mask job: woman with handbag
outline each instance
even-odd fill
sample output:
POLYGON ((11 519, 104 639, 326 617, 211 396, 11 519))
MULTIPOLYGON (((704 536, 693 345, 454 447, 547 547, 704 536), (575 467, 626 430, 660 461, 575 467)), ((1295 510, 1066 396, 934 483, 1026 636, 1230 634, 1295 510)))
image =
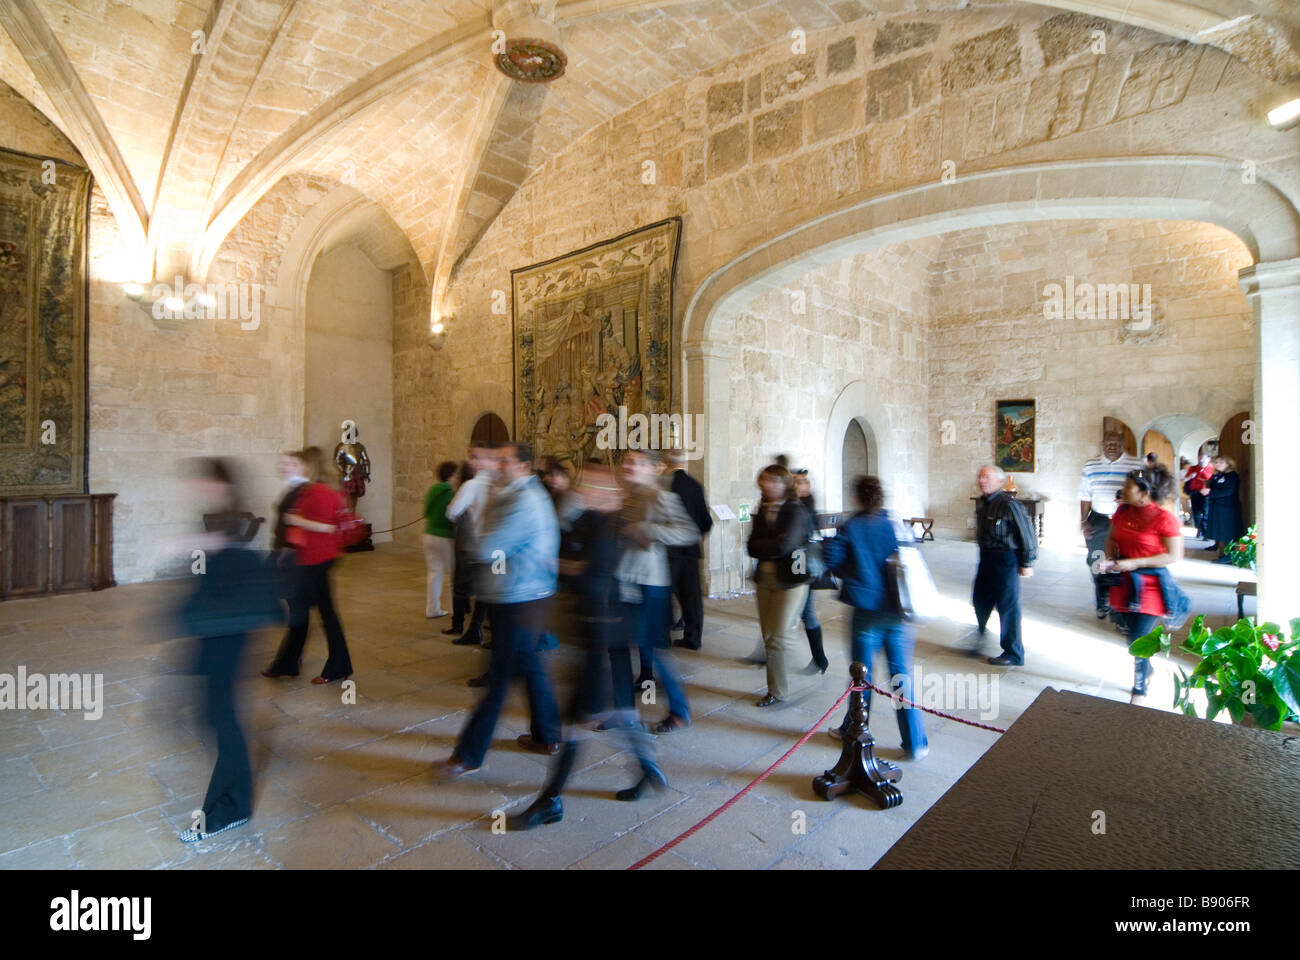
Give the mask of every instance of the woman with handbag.
MULTIPOLYGON (((869 681, 874 660, 883 646, 895 694, 914 702, 912 686, 912 658, 914 642, 910 628, 898 608, 897 591, 889 588, 896 575, 889 562, 898 555, 899 546, 892 518, 883 510, 884 492, 878 477, 861 475, 854 484, 859 510, 834 536, 822 543, 827 568, 842 578, 841 600, 853 607, 850 639, 852 660, 865 664, 869 681)), ((929 751, 920 709, 895 703, 902 747, 908 759, 921 760, 929 751)), ((830 734, 839 740, 847 719, 830 734)), ((871 702, 867 693, 867 711, 871 702)))
MULTIPOLYGON (((835 589, 836 585, 826 569, 822 555, 822 545, 820 539, 809 542, 806 549, 809 558, 810 588, 801 617, 813 659, 801 672, 806 675, 824 674, 830 665, 824 651, 821 626, 816 614, 814 598, 814 591, 821 589, 835 589)), ((800 503, 807 512, 810 530, 817 531, 817 512, 807 469, 800 469, 793 472, 795 493, 800 503)))
POLYGON ((322 471, 323 457, 319 447, 309 447, 296 454, 309 483, 293 504, 293 512, 285 515, 286 539, 295 551, 294 589, 296 601, 291 602, 289 628, 272 665, 261 674, 269 678, 298 676, 308 630, 310 608, 317 607, 326 634, 328 658, 320 674, 311 681, 315 684, 325 684, 350 677, 353 670, 342 627, 334 607, 328 573, 342 552, 338 528, 348 514, 342 494, 318 480, 322 471))
POLYGON ((762 498, 754 517, 748 544, 748 554, 757 560, 757 599, 760 628, 766 653, 768 692, 756 705, 765 708, 789 697, 789 664, 796 647, 794 632, 807 599, 809 577, 806 548, 811 532, 806 510, 795 496, 793 479, 786 467, 772 463, 757 476, 762 498))
MULTIPOLYGON (((1118 613, 1130 643, 1150 632, 1161 618, 1179 614, 1185 599, 1165 568, 1183 558, 1184 544, 1179 520, 1163 506, 1174 488, 1173 478, 1165 468, 1157 466, 1129 473, 1120 492, 1121 504, 1114 515, 1101 569, 1101 574, 1120 574, 1118 583, 1110 587, 1109 606, 1118 613)), ((1135 658, 1134 683, 1131 693, 1135 699, 1147 694, 1147 682, 1153 670, 1148 658, 1135 658)))

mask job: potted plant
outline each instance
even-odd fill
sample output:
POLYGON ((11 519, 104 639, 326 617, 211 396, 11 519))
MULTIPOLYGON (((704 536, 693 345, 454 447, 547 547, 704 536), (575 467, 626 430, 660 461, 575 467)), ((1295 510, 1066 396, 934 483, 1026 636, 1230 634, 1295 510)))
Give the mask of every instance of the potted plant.
MULTIPOLYGON (((1207 706, 1205 718, 1211 720, 1226 709, 1234 722, 1252 724, 1270 730, 1279 730, 1286 721, 1296 722, 1300 713, 1300 618, 1290 620, 1291 638, 1288 642, 1279 625, 1269 622, 1257 625, 1251 618, 1241 619, 1235 624, 1210 631, 1204 624, 1204 616, 1195 617, 1187 638, 1178 649, 1196 655, 1200 661, 1189 676, 1180 665, 1175 683, 1174 707, 1193 717, 1199 716, 1190 691, 1198 689, 1205 691, 1207 706)), ((1149 657, 1170 649, 1173 635, 1160 625, 1130 645, 1130 653, 1136 657, 1149 657)))
POLYGON ((1256 565, 1257 530, 1256 525, 1251 525, 1243 536, 1228 543, 1225 547, 1224 556, 1227 561, 1233 565, 1255 571, 1256 565))

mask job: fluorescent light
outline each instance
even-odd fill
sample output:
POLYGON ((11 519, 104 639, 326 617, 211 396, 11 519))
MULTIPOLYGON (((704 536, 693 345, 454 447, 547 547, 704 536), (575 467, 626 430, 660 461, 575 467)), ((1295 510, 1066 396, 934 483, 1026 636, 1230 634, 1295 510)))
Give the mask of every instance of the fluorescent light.
POLYGON ((434 334, 441 334, 444 329, 444 324, 440 321, 436 321, 432 324, 431 331, 434 334))
POLYGON ((141 284, 133 282, 123 283, 123 289, 127 297, 136 300, 143 296, 144 292, 144 288, 141 284))
POLYGON ((1281 128, 1300 118, 1300 98, 1296 98, 1268 112, 1267 118, 1272 127, 1281 128))

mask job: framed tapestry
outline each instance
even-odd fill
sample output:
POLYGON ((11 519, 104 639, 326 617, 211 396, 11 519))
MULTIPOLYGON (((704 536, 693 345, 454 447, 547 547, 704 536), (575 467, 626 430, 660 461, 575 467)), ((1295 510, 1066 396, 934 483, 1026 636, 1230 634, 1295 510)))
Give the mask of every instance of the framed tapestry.
POLYGON ((1007 473, 1035 473, 1035 400, 1002 400, 996 402, 994 462, 1007 473))
POLYGON ((668 414, 671 395, 671 343, 674 275, 681 234, 681 218, 672 218, 540 264, 512 271, 514 362, 514 436, 533 445, 536 457, 553 456, 578 469, 594 449, 600 415, 668 414))
POLYGON ((0 149, 0 494, 60 494, 85 492, 86 396, 86 235, 90 173, 66 163, 0 149))

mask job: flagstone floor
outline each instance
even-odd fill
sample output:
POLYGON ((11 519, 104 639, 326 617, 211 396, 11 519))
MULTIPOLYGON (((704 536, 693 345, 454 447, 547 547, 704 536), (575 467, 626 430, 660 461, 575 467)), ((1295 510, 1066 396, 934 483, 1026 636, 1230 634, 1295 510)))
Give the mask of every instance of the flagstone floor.
MULTIPOLYGON (((0 603, 0 673, 103 673, 105 708, 100 720, 51 710, 0 710, 0 868, 625 868, 704 818, 774 762, 832 705, 847 683, 846 608, 827 593, 817 594, 832 665, 827 675, 805 680, 792 703, 763 711, 753 705, 765 689, 764 670, 738 661, 756 645, 757 619, 753 597, 707 601, 703 652, 676 651, 695 713, 694 727, 658 738, 657 748, 671 788, 635 803, 615 802, 613 792, 636 781, 636 762, 611 734, 592 734, 569 786, 563 822, 524 833, 494 833, 495 813, 525 806, 546 778, 548 759, 521 751, 512 741, 528 727, 523 691, 513 691, 482 771, 450 786, 431 783, 429 765, 447 755, 478 693, 464 682, 485 669, 486 651, 453 646, 440 631, 449 621, 423 619, 424 560, 419 549, 384 544, 375 553, 348 556, 335 572, 336 595, 356 669, 356 703, 344 704, 339 686, 317 687, 308 681, 324 660, 324 639, 314 622, 301 679, 274 682, 259 677, 279 638, 269 631, 256 635, 244 664, 240 699, 256 777, 255 815, 249 825, 191 846, 176 839, 202 800, 214 757, 200 721, 196 680, 183 674, 187 645, 156 640, 179 583, 127 585, 102 592, 0 603)), ((821 801, 809 781, 836 762, 840 748, 822 731, 721 817, 649 865, 653 868, 868 868, 989 748, 999 734, 931 716, 925 720, 932 751, 922 762, 902 762, 902 806, 883 812, 860 796, 821 801)), ((1047 685, 1127 702, 1133 667, 1122 637, 1094 617, 1082 550, 1044 553, 1034 578, 1023 582, 1027 664, 1007 671, 966 656, 957 642, 972 626, 968 597, 976 550, 971 543, 939 541, 922 547, 945 600, 946 617, 919 626, 916 659, 923 674, 972 674, 997 696, 994 725, 1007 727, 1047 685)), ((1176 571, 1200 611, 1217 623, 1235 619, 1235 569, 1188 559, 1176 571)), ((884 758, 899 760, 898 733, 886 707, 877 701, 873 729, 884 758)), ((1169 709, 1173 665, 1161 659, 1147 707, 1169 709)), ((561 686, 572 678, 573 652, 563 647, 551 656, 561 686)), ((661 706, 642 708, 651 720, 665 712, 661 706)), ((979 708, 954 711, 978 720, 979 708)))

